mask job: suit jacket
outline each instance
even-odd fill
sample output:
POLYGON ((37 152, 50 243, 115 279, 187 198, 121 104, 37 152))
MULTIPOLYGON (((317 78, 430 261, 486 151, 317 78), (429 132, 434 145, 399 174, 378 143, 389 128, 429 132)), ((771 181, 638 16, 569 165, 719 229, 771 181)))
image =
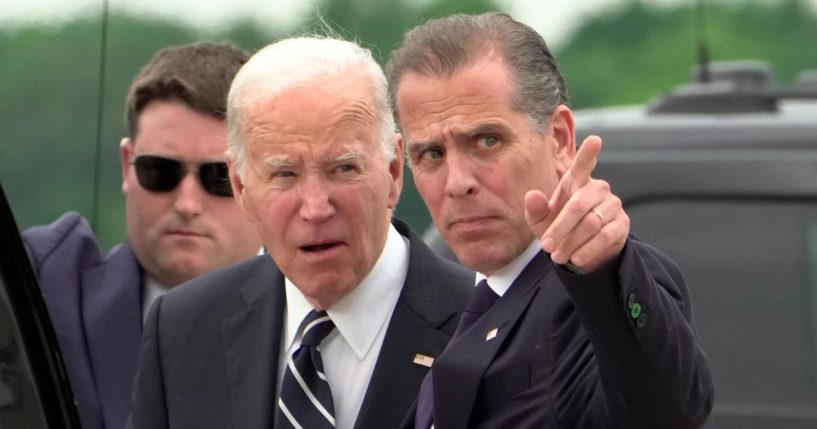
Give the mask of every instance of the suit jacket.
MULTIPOLYGON (((176 288, 156 301, 146 323, 133 406, 133 427, 149 429, 174 428, 271 428, 274 420, 280 349, 286 303, 283 274, 267 254, 251 260, 208 274, 176 288)), ((416 353, 436 357, 444 348, 456 328, 460 312, 473 289, 474 273, 438 257, 404 223, 393 221, 397 230, 411 241, 407 276, 393 314, 355 425, 357 429, 398 427, 410 410, 428 368, 412 363, 416 353)))
POLYGON ((142 330, 142 277, 141 270, 129 245, 125 242, 103 256, 87 222, 78 213, 67 213, 50 225, 31 228, 22 234, 56 333, 82 424, 85 429, 118 429, 123 427, 129 416, 132 385, 137 369, 138 351, 142 330))
POLYGON ((436 360, 432 369, 435 428, 439 429, 470 428, 659 428, 668 427, 689 428, 703 425, 712 407, 713 389, 707 362, 693 326, 691 300, 680 273, 674 263, 655 249, 631 237, 626 245, 618 268, 580 276, 555 266, 541 251, 521 273, 504 296, 469 329, 456 337, 436 360))

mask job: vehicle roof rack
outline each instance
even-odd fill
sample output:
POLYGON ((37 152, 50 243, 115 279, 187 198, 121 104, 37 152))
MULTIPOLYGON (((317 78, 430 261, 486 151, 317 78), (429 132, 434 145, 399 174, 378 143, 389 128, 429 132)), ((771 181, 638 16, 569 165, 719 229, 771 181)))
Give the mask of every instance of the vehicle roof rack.
POLYGON ((778 111, 778 101, 782 99, 817 99, 817 70, 811 70, 800 74, 794 85, 785 86, 775 83, 768 63, 757 61, 712 62, 705 70, 699 66, 694 67, 691 74, 691 82, 653 100, 646 110, 650 114, 687 113, 733 113, 774 112, 778 111))

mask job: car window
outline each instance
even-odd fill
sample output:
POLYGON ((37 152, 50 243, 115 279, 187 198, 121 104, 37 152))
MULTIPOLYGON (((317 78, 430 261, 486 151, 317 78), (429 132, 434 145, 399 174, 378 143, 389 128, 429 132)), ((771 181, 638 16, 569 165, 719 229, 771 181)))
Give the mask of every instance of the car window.
POLYGON ((0 292, 0 428, 27 427, 45 427, 44 413, 41 407, 35 387, 30 365, 22 351, 22 343, 19 333, 19 328, 14 320, 11 306, 5 292, 6 285, 4 280, 0 292))
POLYGON ((681 266, 693 296, 695 318, 714 376, 717 402, 714 414, 716 428, 741 418, 758 424, 757 416, 777 416, 776 423, 799 422, 806 427, 817 427, 817 262, 817 201, 796 199, 785 200, 765 199, 664 199, 628 206, 635 234, 667 253, 681 266))
POLYGON ((55 337, 33 273, 31 269, 16 226, 9 209, 3 192, 0 186, 0 428, 80 428, 79 423, 55 337))

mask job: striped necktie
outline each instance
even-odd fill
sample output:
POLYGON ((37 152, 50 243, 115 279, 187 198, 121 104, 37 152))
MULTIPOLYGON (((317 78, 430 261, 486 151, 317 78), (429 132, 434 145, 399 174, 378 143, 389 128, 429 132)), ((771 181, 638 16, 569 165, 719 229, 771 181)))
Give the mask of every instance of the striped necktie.
POLYGON ((318 347, 322 340, 336 327, 325 311, 313 310, 305 317, 302 323, 303 338, 300 346, 292 355, 287 364, 278 401, 278 410, 275 429, 295 428, 318 429, 335 427, 334 408, 330 387, 325 376, 322 361, 318 347))

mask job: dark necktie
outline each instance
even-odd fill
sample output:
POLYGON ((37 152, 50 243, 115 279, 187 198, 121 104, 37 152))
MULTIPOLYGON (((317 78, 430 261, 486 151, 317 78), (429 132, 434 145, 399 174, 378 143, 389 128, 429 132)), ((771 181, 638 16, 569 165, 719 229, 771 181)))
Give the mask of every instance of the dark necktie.
POLYGON ((487 280, 484 279, 478 283, 468 304, 462 315, 458 326, 454 335, 455 339, 469 328, 486 312, 492 307, 499 297, 488 285, 487 280))
MULTIPOLYGON (((487 280, 484 279, 478 283, 468 304, 462 315, 458 326, 452 339, 459 337, 464 332, 474 324, 482 315, 490 309, 499 297, 488 285, 487 280)), ((418 402, 415 423, 415 429, 428 429, 431 425, 433 421, 433 391, 432 372, 429 371, 422 384, 418 398, 418 402)))
POLYGON ((292 355, 287 364, 282 383, 278 406, 278 416, 276 420, 275 429, 296 428, 335 428, 333 401, 330 388, 325 376, 321 357, 318 349, 319 343, 336 327, 325 311, 312 310, 305 318, 302 323, 303 338, 300 346, 292 355))

